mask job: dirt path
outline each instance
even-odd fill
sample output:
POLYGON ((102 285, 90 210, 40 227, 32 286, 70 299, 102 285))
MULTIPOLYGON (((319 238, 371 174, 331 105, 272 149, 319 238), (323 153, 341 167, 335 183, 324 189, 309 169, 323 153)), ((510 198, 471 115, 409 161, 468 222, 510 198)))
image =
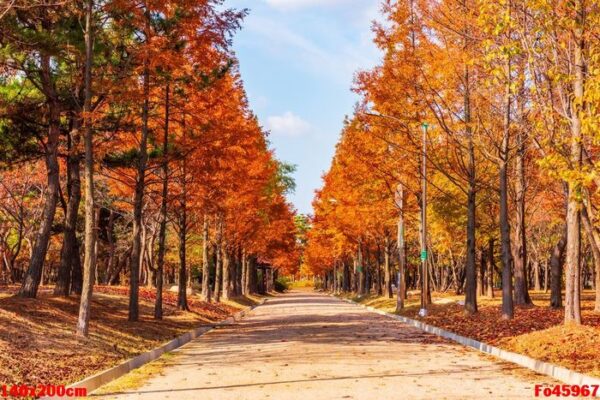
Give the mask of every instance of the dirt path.
POLYGON ((180 349, 160 375, 150 378, 144 386, 132 393, 115 393, 99 397, 105 399, 212 399, 219 400, 294 399, 305 400, 338 399, 501 399, 534 398, 533 388, 536 383, 552 383, 552 381, 510 364, 505 363, 382 316, 322 294, 293 292, 273 299, 256 309, 238 325, 214 330, 180 349))

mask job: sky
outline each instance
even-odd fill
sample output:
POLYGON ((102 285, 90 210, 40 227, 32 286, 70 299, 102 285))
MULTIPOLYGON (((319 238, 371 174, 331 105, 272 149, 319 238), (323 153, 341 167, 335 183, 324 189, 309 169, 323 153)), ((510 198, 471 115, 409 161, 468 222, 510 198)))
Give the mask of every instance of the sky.
POLYGON ((242 29, 234 38, 234 50, 240 62, 241 73, 252 109, 257 115, 262 126, 270 132, 269 139, 278 159, 298 166, 294 177, 297 185, 296 191, 288 197, 300 213, 312 213, 311 203, 316 189, 321 187, 321 176, 328 170, 346 115, 351 115, 358 96, 351 91, 355 71, 373 68, 380 58, 380 53, 372 42, 372 22, 378 14, 380 0, 226 0, 225 6, 235 8, 249 8, 249 14, 244 21, 242 29))

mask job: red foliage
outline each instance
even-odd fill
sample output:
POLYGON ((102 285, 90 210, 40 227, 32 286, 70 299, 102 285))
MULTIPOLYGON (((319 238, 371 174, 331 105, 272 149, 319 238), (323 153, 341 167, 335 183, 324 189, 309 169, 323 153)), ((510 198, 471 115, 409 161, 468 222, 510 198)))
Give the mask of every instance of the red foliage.
MULTIPOLYGON (((212 320, 219 320, 227 317, 236 311, 236 308, 223 304, 215 304, 202 301, 191 296, 188 296, 188 304, 192 312, 201 314, 212 320)), ((94 286, 94 292, 123 296, 129 296, 129 288, 121 286, 94 286)), ((139 288, 139 296, 140 300, 153 303, 156 299, 156 290, 149 288, 139 288)), ((163 291, 163 303, 168 306, 177 307, 177 294, 169 291, 163 291)))

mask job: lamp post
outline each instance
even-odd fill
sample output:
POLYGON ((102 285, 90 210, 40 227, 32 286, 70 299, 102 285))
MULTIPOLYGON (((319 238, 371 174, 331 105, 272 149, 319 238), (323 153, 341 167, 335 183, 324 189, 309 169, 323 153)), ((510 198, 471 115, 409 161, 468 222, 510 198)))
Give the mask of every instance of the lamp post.
MULTIPOLYGON (((430 126, 426 121, 421 124, 422 132, 422 139, 421 182, 422 190, 421 203, 421 252, 420 256, 421 260, 421 306, 419 311, 419 315, 424 318, 427 314, 428 298, 428 274, 427 261, 428 257, 427 250, 427 165, 427 138, 428 130, 430 126)), ((368 112, 364 115, 386 118, 403 123, 405 122, 392 116, 368 112)), ((400 235, 403 234, 403 230, 399 232, 399 246, 404 243, 400 239, 400 235)), ((401 299, 399 299, 397 304, 401 304, 401 299)), ((400 256, 402 259, 402 251, 400 256)))
POLYGON ((429 126, 427 122, 422 123, 422 152, 421 175, 421 183, 422 187, 421 200, 421 264, 421 307, 419 313, 420 317, 425 317, 427 313, 428 297, 427 299, 428 289, 427 249, 427 170, 426 166, 427 156, 427 133, 429 126))

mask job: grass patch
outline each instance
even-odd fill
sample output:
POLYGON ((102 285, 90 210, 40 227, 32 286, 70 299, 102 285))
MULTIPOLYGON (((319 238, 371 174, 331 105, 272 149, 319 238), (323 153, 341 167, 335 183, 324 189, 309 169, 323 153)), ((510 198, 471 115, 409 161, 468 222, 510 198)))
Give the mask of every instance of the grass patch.
POLYGON ((161 375, 165 367, 173 364, 173 359, 176 355, 172 352, 166 352, 161 357, 154 361, 144 365, 117 379, 105 385, 93 392, 94 395, 98 395, 117 394, 135 390, 141 387, 153 376, 161 375))
POLYGON ((241 297, 236 297, 226 301, 222 301, 222 304, 230 306, 235 308, 239 310, 249 307, 253 307, 259 305, 266 296, 251 294, 253 295, 248 295, 241 297))
POLYGON ((289 287, 292 289, 299 289, 314 288, 314 283, 312 280, 304 279, 302 280, 298 280, 291 282, 289 282, 289 287))

